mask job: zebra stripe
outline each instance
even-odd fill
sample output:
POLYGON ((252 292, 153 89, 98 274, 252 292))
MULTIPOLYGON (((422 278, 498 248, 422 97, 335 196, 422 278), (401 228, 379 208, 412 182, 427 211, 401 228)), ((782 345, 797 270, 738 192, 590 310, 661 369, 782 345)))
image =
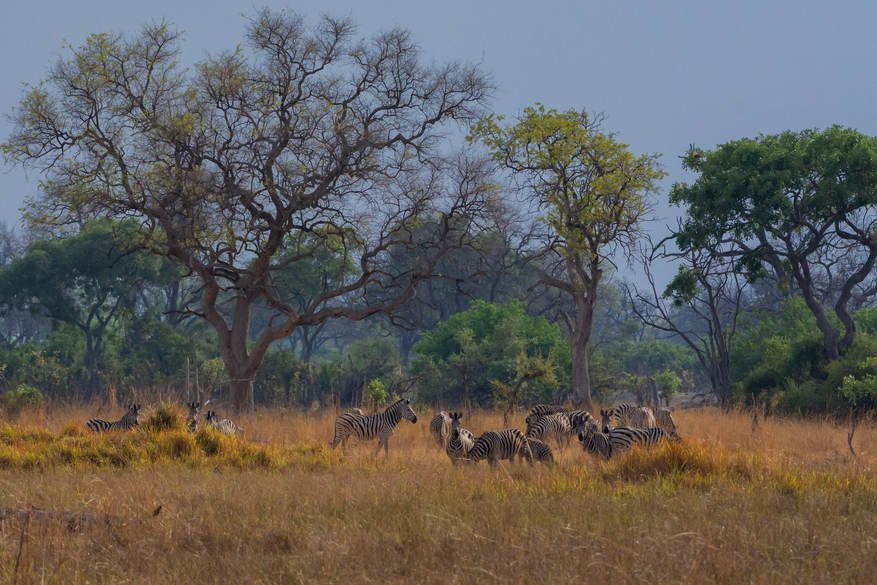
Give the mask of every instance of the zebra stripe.
POLYGON ((132 405, 120 420, 112 422, 97 418, 93 418, 87 421, 86 426, 94 432, 102 432, 114 430, 130 430, 139 424, 139 417, 140 405, 132 405))
POLYGON ((364 417, 364 412, 359 408, 351 408, 347 410, 347 413, 360 415, 364 417))
POLYGON ((347 440, 351 435, 363 440, 379 439, 376 457, 382 446, 388 459, 388 439, 393 434, 393 430, 403 417, 413 423, 417 423, 417 416, 411 408, 409 399, 401 399, 391 405, 382 413, 371 416, 364 416, 346 413, 337 417, 335 423, 335 433, 333 441, 330 445, 333 449, 341 443, 342 449, 346 449, 347 440))
POLYGON ((539 417, 554 414, 560 414, 565 412, 565 410, 562 406, 544 405, 540 404, 535 406, 530 410, 530 414, 539 417))
POLYGON ((462 428, 460 420, 462 416, 462 412, 450 412, 452 430, 446 448, 446 453, 451 460, 452 464, 455 465, 461 461, 466 460, 474 442, 474 438, 471 432, 462 428))
POLYGON ((615 414, 615 418, 616 426, 630 426, 630 418, 634 410, 638 408, 636 405, 630 404, 620 404, 611 409, 615 414))
POLYGON ((630 414, 630 426, 635 428, 646 429, 657 427, 655 417, 651 409, 646 407, 638 407, 630 414))
POLYGON ((529 446, 523 434, 516 428, 495 431, 489 431, 476 438, 468 455, 469 460, 476 462, 487 459, 491 467, 495 467, 500 460, 507 460, 512 463, 516 455, 521 455, 522 459, 532 459, 532 454, 528 458, 526 454, 529 450, 529 446))
POLYGON ((657 408, 654 412, 657 427, 662 428, 672 436, 674 437, 678 437, 676 425, 670 410, 667 408, 657 408))
POLYGON ((199 426, 198 421, 201 404, 197 402, 188 403, 189 412, 185 419, 185 427, 187 431, 193 433, 197 432, 199 426))
MULTIPOLYGON (((554 458, 551 450, 548 445, 539 440, 527 437, 527 442, 529 449, 529 454, 531 457, 529 460, 531 464, 535 461, 547 465, 554 464, 554 458)), ((521 457, 526 458, 528 457, 527 448, 522 448, 521 457)))
POLYGON ((598 431, 597 425, 593 423, 587 423, 583 432, 579 433, 579 439, 583 448, 592 453, 607 459, 620 452, 628 450, 637 444, 647 448, 655 445, 670 436, 661 428, 642 429, 627 427, 614 427, 607 433, 598 431))
POLYGON ((430 422, 430 431, 435 441, 441 446, 445 446, 451 430, 451 417, 446 411, 441 411, 435 415, 430 422))
POLYGON ((578 433, 579 440, 583 449, 593 454, 608 460, 611 457, 613 450, 609 435, 610 434, 598 432, 598 427, 595 422, 591 421, 584 425, 583 430, 578 433))
POLYGON ((225 435, 234 435, 236 431, 242 431, 245 429, 238 427, 231 421, 226 419, 220 420, 214 411, 208 411, 205 415, 206 419, 206 423, 208 427, 225 435))
POLYGON ((637 429, 641 437, 637 442, 644 447, 649 448, 665 440, 672 439, 677 442, 681 440, 678 436, 671 435, 671 434, 660 428, 650 428, 646 429, 637 429))
POLYGON ((563 442, 565 438, 568 444, 569 437, 572 433, 572 430, 567 413, 543 416, 534 421, 528 421, 528 431, 525 437, 535 439, 547 442, 550 438, 554 438, 557 443, 559 451, 563 451, 563 442))

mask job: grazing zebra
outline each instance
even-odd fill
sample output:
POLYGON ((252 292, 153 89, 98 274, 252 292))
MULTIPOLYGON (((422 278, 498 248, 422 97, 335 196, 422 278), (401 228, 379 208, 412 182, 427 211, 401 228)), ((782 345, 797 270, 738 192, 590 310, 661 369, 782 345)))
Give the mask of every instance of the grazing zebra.
POLYGON ((454 466, 459 462, 466 460, 469 452, 474 442, 474 438, 471 432, 465 429, 461 428, 460 420, 462 416, 462 412, 450 412, 452 430, 446 448, 446 453, 454 466))
POLYGON ((529 454, 529 446, 525 437, 517 428, 495 431, 487 431, 475 440, 468 454, 468 459, 476 463, 481 460, 487 459, 491 467, 495 467, 500 460, 507 460, 512 463, 516 455, 520 455, 522 459, 532 460, 532 454, 529 454))
POLYGON ((234 435, 236 431, 243 431, 244 429, 236 426, 233 422, 227 419, 220 420, 214 411, 209 411, 205 414, 207 426, 214 430, 221 432, 224 435, 234 435))
POLYGON ((655 417, 651 409, 646 407, 638 407, 630 414, 630 422, 629 426, 642 429, 655 428, 656 424, 655 417))
POLYGON ((198 421, 200 413, 201 404, 197 402, 187 404, 190 410, 185 419, 185 427, 187 431, 193 433, 197 432, 199 426, 198 421))
POLYGON ((130 430, 139 424, 140 405, 132 405, 120 420, 112 422, 97 418, 93 418, 87 421, 86 426, 94 432, 102 432, 114 430, 130 430))
POLYGON ((551 438, 555 440, 562 454, 563 448, 563 442, 565 438, 568 441, 572 431, 568 416, 565 413, 543 416, 534 421, 530 421, 530 417, 528 417, 528 429, 526 437, 540 440, 544 442, 551 438))
POLYGON ((594 419, 589 412, 582 410, 578 410, 570 413, 566 413, 573 434, 578 433, 577 428, 585 423, 594 419))
POLYGON ((391 405, 382 413, 371 416, 363 416, 347 413, 339 415, 336 419, 334 426, 335 430, 334 439, 330 445, 334 449, 340 443, 345 450, 347 441, 351 435, 363 440, 379 439, 375 457, 383 446, 388 461, 388 439, 393 433, 394 427, 404 418, 413 423, 417 423, 417 416, 411 408, 409 399, 401 399, 391 405))
POLYGON ((554 463, 554 458, 551 450, 548 445, 537 439, 527 437, 527 447, 522 447, 521 457, 526 459, 531 456, 529 460, 531 464, 535 461, 548 465, 554 463), (529 449, 529 455, 528 453, 526 449, 529 449))
POLYGON ((530 415, 534 415, 538 417, 543 416, 554 414, 560 414, 565 412, 565 410, 562 406, 544 405, 540 404, 533 407, 530 411, 530 415))
POLYGON ((676 425, 670 410, 667 408, 657 408, 654 412, 657 427, 662 428, 672 436, 678 437, 676 425))
POLYGON ((430 423, 430 431, 434 439, 440 446, 444 447, 448 439, 451 429, 451 417, 446 411, 439 411, 432 419, 430 423))

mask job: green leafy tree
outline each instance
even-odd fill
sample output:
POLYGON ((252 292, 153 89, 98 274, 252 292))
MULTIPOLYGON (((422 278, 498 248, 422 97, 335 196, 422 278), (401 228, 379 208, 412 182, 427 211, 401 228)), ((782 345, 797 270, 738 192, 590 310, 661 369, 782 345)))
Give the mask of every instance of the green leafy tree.
POLYGON ((572 300, 573 310, 561 312, 572 354, 572 391, 570 397, 574 404, 592 409, 588 351, 600 283, 614 253, 631 247, 651 206, 650 196, 657 191, 659 181, 664 175, 657 162, 657 155, 636 156, 614 136, 600 131, 600 118, 593 119, 585 112, 548 110, 539 105, 526 109, 513 125, 500 125, 501 117, 488 117, 472 127, 470 140, 483 142, 491 151, 495 160, 538 208, 546 230, 542 243, 542 267, 538 272, 539 284, 560 290, 572 300))
POLYGON ((660 395, 666 404, 669 405, 670 401, 677 395, 682 385, 682 379, 674 373, 670 371, 664 371, 655 375, 655 382, 657 383, 660 395))
POLYGON ((713 152, 691 149, 683 164, 700 175, 693 184, 674 184, 669 200, 685 209, 684 222, 675 242, 682 251, 701 249, 716 241, 723 246, 723 255, 732 260, 754 280, 770 275, 784 288, 794 286, 811 311, 822 334, 829 359, 836 359, 851 346, 857 329, 850 311, 850 301, 866 280, 873 280, 877 251, 877 139, 852 130, 834 126, 822 131, 808 130, 734 141, 721 145, 713 152), (840 327, 826 313, 826 305, 832 305, 840 327))
POLYGON ((165 23, 146 26, 140 35, 96 34, 51 67, 45 83, 29 88, 11 120, 14 129, 2 149, 8 161, 25 165, 47 175, 53 194, 29 202, 29 217, 36 222, 63 222, 72 217, 136 218, 147 249, 184 267, 200 284, 201 296, 197 314, 214 327, 230 383, 233 408, 249 411, 253 405, 253 380, 270 346, 302 326, 314 327, 333 317, 360 320, 378 313, 391 313, 412 296, 418 284, 432 276, 438 259, 470 237, 495 200, 487 164, 470 156, 447 152, 443 122, 466 123, 482 116, 493 89, 491 78, 474 65, 426 63, 408 32, 395 28, 363 40, 349 20, 325 17, 312 26, 293 12, 274 13, 264 8, 248 23, 245 46, 206 58, 189 71, 178 64, 180 34, 165 23), (355 250, 359 273, 320 290, 303 311, 277 292, 273 278, 296 262, 309 261, 327 245, 355 250), (433 220, 435 243, 401 271, 386 269, 385 258, 393 249, 415 246, 411 233, 427 219, 433 220), (261 299, 275 312, 250 344, 252 307, 261 299), (290 249, 289 233, 314 233, 320 237, 301 249, 290 249), (370 287, 385 291, 374 303, 362 303, 370 287))
POLYGON ((73 325, 85 335, 86 357, 91 378, 88 394, 100 394, 101 384, 99 360, 106 331, 134 302, 136 295, 157 275, 160 263, 156 258, 132 252, 127 245, 137 239, 130 223, 115 224, 97 221, 85 223, 79 233, 60 240, 46 239, 34 242, 22 257, 14 259, 0 274, 0 305, 14 309, 26 309, 36 314, 45 314, 56 320, 73 325))

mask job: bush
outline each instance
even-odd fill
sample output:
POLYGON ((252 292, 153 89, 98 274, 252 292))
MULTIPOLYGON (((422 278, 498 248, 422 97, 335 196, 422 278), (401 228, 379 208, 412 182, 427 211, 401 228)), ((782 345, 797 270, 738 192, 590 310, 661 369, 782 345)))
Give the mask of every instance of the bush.
POLYGON ((26 384, 20 384, 17 388, 8 391, 0 396, 5 412, 14 415, 27 408, 39 409, 43 403, 43 396, 38 389, 26 384))

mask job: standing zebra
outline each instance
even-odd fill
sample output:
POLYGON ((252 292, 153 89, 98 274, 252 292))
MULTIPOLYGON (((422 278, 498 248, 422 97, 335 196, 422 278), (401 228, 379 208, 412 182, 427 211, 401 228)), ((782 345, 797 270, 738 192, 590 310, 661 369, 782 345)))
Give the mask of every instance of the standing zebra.
POLYGON ((579 433, 579 440, 585 450, 608 459, 613 455, 630 449, 634 444, 639 444, 646 448, 651 447, 670 436, 660 428, 642 429, 627 427, 614 427, 608 432, 598 432, 598 426, 594 423, 586 423, 583 431, 579 433))
POLYGON ((527 447, 522 448, 521 457, 526 459, 528 456, 527 448, 529 448, 529 454, 532 458, 530 460, 531 464, 535 461, 547 465, 554 463, 553 455, 548 445, 537 439, 527 437, 527 447))
POLYGON ((130 430, 139 424, 140 405, 132 405, 120 420, 112 422, 97 418, 93 418, 87 421, 86 426, 94 432, 102 432, 114 430, 130 430))
POLYGON ((609 434, 604 432, 598 432, 598 425, 594 422, 589 420, 578 434, 579 440, 583 449, 591 453, 608 460, 611 456, 613 451, 612 445, 609 434))
POLYGON ((342 449, 346 449, 347 440, 352 435, 362 440, 379 439, 376 457, 382 446, 388 459, 388 439, 393 433, 394 427, 404 418, 413 423, 417 423, 417 416, 411 408, 409 399, 401 399, 391 405, 382 413, 371 416, 364 416, 346 413, 340 415, 336 418, 334 440, 330 445, 333 449, 341 443, 342 449))
POLYGON ((528 416, 528 429, 526 437, 536 439, 546 442, 552 437, 556 441, 559 450, 562 454, 564 439, 569 440, 569 436, 572 432, 568 416, 565 413, 561 414, 554 414, 541 417, 532 422, 528 416))
POLYGON ((462 416, 461 412, 450 412, 452 430, 446 448, 446 453, 455 466, 458 462, 466 460, 474 442, 474 438, 471 432, 465 429, 461 428, 460 420, 462 416))
POLYGON ((481 460, 487 459, 491 467, 495 467, 500 460, 507 460, 512 463, 516 455, 520 455, 521 459, 532 460, 532 455, 529 451, 529 446, 525 437, 517 428, 495 431, 489 431, 476 438, 468 455, 468 459, 476 463, 481 460))
POLYGON ((201 404, 198 402, 188 403, 187 405, 190 409, 188 414, 185 419, 185 427, 188 432, 193 433, 197 432, 199 425, 198 420, 200 413, 201 404))
POLYGON ((636 405, 630 404, 620 404, 611 409, 614 413, 616 426, 629 426, 631 421, 631 416, 634 410, 638 408, 636 405))
POLYGON ((657 427, 655 417, 651 409, 647 407, 638 407, 630 414, 630 424, 629 426, 642 429, 654 428, 657 427))
POLYGON ((657 408, 654 412, 657 427, 661 428, 671 435, 671 436, 678 437, 676 425, 670 410, 662 407, 663 408, 657 408))
POLYGON ((244 429, 236 426, 233 422, 227 419, 220 420, 214 411, 209 411, 205 414, 207 426, 214 430, 221 432, 224 435, 234 435, 236 431, 243 431, 244 429))
POLYGON ((434 439, 443 448, 448 440, 451 429, 451 417, 446 411, 439 411, 432 419, 430 423, 430 431, 434 439))

